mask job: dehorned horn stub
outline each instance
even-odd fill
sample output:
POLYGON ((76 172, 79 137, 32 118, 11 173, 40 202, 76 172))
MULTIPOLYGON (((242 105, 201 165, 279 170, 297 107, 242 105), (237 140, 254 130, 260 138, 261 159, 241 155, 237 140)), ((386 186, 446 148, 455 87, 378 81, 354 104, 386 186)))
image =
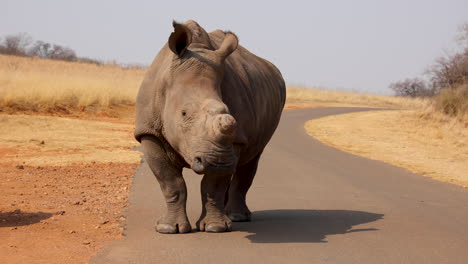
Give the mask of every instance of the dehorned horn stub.
POLYGON ((235 133, 237 125, 236 121, 233 116, 232 116, 228 114, 221 114, 219 118, 219 129, 221 133, 227 135, 231 135, 235 133))

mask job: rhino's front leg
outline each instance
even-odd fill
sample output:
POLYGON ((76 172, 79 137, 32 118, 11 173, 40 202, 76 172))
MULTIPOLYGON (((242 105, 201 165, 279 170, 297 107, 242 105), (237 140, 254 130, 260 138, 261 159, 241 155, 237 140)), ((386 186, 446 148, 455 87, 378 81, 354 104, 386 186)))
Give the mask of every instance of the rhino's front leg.
POLYGON ((252 184, 255 175, 257 170, 258 164, 261 154, 260 154, 252 160, 246 164, 237 168, 235 175, 234 175, 228 191, 228 197, 225 208, 227 214, 232 221, 237 222, 251 221, 251 213, 246 203, 246 199, 247 193, 252 184))
POLYGON ((156 177, 159 183, 166 201, 167 209, 166 213, 159 219, 156 226, 156 230, 161 233, 187 233, 191 231, 191 226, 187 217, 186 210, 186 206, 187 192, 185 182, 182 175, 182 167, 174 165, 168 158, 166 153, 163 148, 161 143, 156 137, 150 136, 143 136, 141 140, 145 156, 146 161, 156 177))
POLYGON ((197 222, 197 227, 199 231, 214 232, 222 232, 231 231, 231 220, 226 215, 224 208, 225 193, 227 190, 231 176, 229 175, 210 175, 208 174, 203 177, 201 184, 202 208, 202 213, 199 220, 197 222))

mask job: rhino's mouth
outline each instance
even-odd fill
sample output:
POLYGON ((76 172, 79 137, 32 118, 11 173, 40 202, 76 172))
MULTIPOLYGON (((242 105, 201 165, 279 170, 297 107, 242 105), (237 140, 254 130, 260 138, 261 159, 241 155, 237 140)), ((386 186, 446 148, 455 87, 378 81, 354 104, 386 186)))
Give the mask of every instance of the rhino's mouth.
POLYGON ((227 153, 210 152, 208 153, 197 153, 194 157, 191 166, 192 170, 198 174, 234 174, 237 164, 237 158, 232 150, 227 153))

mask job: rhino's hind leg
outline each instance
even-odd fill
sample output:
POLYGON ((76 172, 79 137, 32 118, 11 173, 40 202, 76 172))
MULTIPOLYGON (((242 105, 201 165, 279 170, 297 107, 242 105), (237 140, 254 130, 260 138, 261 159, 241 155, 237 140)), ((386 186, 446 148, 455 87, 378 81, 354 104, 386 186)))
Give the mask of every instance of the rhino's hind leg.
POLYGON ((251 213, 246 203, 246 196, 249 189, 252 183, 257 170, 259 160, 261 153, 252 160, 246 164, 237 168, 237 170, 231 182, 228 193, 227 192, 226 212, 228 216, 232 221, 237 222, 243 222, 251 220, 251 213))
POLYGON ((224 208, 224 196, 229 184, 230 176, 212 175, 204 175, 201 184, 202 208, 202 213, 199 220, 197 222, 197 229, 201 231, 212 232, 224 232, 231 231, 231 220, 226 216, 224 208))
POLYGON ((167 209, 166 213, 159 219, 156 226, 156 230, 161 233, 187 233, 191 231, 191 227, 186 214, 186 206, 187 192, 185 182, 182 176, 182 167, 178 167, 168 160, 166 153, 162 147, 161 143, 156 137, 150 136, 144 136, 141 141, 143 148, 145 159, 159 182, 160 186, 166 201, 167 209))

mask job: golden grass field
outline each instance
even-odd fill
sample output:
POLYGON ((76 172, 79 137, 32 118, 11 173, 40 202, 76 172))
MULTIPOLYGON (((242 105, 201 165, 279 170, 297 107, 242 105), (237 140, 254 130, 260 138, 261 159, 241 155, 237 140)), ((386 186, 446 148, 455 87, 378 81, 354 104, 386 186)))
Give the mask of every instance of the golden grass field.
POLYGON ((73 63, 60 61, 0 55, 0 107, 13 107, 19 109, 33 109, 43 105, 89 106, 93 105, 100 106, 106 106, 118 104, 134 104, 138 88, 145 72, 143 69, 123 69, 119 67, 107 65, 100 66, 86 63, 73 63))
POLYGON ((287 89, 287 104, 307 107, 312 103, 317 105, 336 106, 346 106, 377 107, 388 108, 411 109, 422 108, 426 107, 429 103, 428 99, 399 97, 392 96, 378 95, 363 93, 350 92, 327 90, 312 88, 306 88, 290 86, 287 89))
MULTIPOLYGON (((68 136, 77 137, 77 141, 69 142, 64 141, 56 146, 48 145, 39 148, 60 152, 58 147, 61 143, 62 151, 81 149, 73 155, 69 155, 69 161, 88 155, 84 160, 106 161, 110 160, 117 161, 121 155, 110 158, 113 153, 101 148, 98 140, 91 140, 92 137, 101 138, 123 137, 114 131, 126 131, 125 141, 115 144, 110 144, 110 148, 125 148, 122 154, 131 153, 127 150, 137 143, 131 138, 133 107, 138 89, 145 73, 145 69, 123 69, 114 65, 96 65, 0 55, 0 112, 16 114, 3 116, 0 122, 10 129, 3 129, 0 143, 7 148, 17 148, 16 144, 24 143, 24 148, 31 147, 37 148, 35 140, 48 140, 55 135, 60 137, 67 135, 67 129, 75 130, 68 136), (127 103, 125 127, 116 127, 93 121, 73 121, 62 119, 40 118, 16 115, 21 113, 51 114, 57 106, 74 109, 78 111, 91 111, 91 115, 76 116, 87 119, 93 119, 93 111, 97 108, 109 110, 127 103), (86 134, 94 129, 96 134, 86 134), (99 131, 108 131, 100 136, 99 131)), ((434 176, 440 179, 452 179, 457 183, 466 184, 451 170, 459 165, 466 165, 466 124, 465 117, 456 119, 437 114, 430 100, 316 89, 309 89, 298 87, 288 87, 286 108, 318 107, 323 106, 352 106, 402 109, 406 111, 359 113, 326 118, 307 123, 307 128, 312 135, 335 147, 371 158, 385 161, 430 176, 434 176), (446 162, 442 165, 431 158, 432 153, 438 153, 438 160, 446 162), (403 162, 402 154, 408 157, 403 162), (437 148, 428 148, 432 145, 437 145, 437 148), (446 156, 441 155, 442 149, 446 156)), ((28 161, 35 163, 40 158, 36 157, 28 161)), ((136 160, 135 155, 130 155, 132 160, 136 160)), ((41 159, 55 163, 51 159, 41 159)))
POLYGON ((308 121, 305 125, 307 132, 324 143, 345 151, 371 159, 383 161, 435 179, 468 187, 468 130, 462 123, 449 120, 444 116, 435 114, 429 115, 416 110, 404 110, 400 111, 375 111, 352 113, 326 117, 308 121))
MULTIPOLYGON (((41 107, 59 105, 77 107, 99 106, 104 107, 121 104, 134 104, 137 92, 146 70, 142 69, 124 69, 111 65, 98 66, 93 64, 79 63, 0 55, 0 107, 7 107, 19 110, 41 109, 41 107)), ((324 105, 345 105, 396 108, 410 108, 419 107, 426 104, 426 101, 419 99, 412 99, 390 96, 386 96, 316 89, 308 89, 297 87, 287 87, 287 106, 307 107, 313 104, 317 106, 324 105)))
POLYGON ((140 163, 140 153, 130 150, 139 143, 133 139, 133 123, 122 123, 88 120, 80 120, 74 118, 22 115, 0 115, 0 151, 1 163, 9 163, 15 165, 24 163, 31 166, 56 165, 70 165, 76 163, 108 162, 121 163, 140 163))

